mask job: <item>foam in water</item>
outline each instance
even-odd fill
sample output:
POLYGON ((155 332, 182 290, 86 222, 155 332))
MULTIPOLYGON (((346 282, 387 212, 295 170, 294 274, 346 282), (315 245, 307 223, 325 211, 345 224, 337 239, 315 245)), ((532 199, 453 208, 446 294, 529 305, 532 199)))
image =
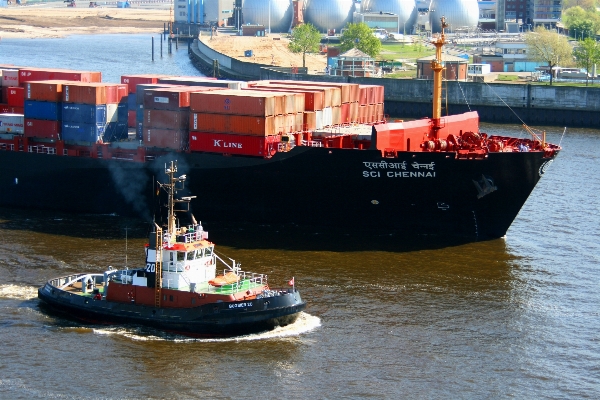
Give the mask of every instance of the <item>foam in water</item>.
POLYGON ((0 298, 12 299, 21 300, 28 300, 37 297, 37 287, 30 286, 26 286, 12 285, 0 285, 0 298))
POLYGON ((118 335, 140 341, 169 341, 181 343, 190 342, 230 342, 249 341, 271 339, 291 337, 297 336, 311 331, 321 326, 321 319, 301 311, 295 323, 282 327, 278 327, 271 331, 229 338, 203 339, 189 338, 185 336, 168 334, 167 333, 155 332, 157 334, 144 334, 135 329, 118 327, 114 328, 109 328, 93 329, 94 333, 102 335, 118 335))

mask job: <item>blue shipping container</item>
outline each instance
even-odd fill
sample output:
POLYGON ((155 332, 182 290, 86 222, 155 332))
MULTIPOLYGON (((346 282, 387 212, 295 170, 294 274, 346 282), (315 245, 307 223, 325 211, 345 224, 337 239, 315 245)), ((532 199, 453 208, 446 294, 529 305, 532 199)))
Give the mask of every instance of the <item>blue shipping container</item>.
POLYGON ((92 105, 77 103, 63 103, 62 119, 63 121, 70 122, 88 124, 106 124, 107 120, 107 112, 106 105, 92 105))
POLYGON ((136 139, 141 141, 142 139, 143 141, 143 122, 139 121, 136 121, 136 139))
POLYGON ((127 123, 119 122, 112 122, 107 124, 105 131, 102 138, 104 142, 110 142, 127 139, 128 137, 128 130, 127 123))
POLYGON ((104 125, 67 122, 63 122, 61 127, 62 135, 62 139, 68 141, 95 143, 100 139, 101 139, 105 129, 104 125))
POLYGON ((61 120, 62 104, 61 102, 50 102, 30 100, 26 100, 24 104, 24 117, 33 119, 50 120, 56 121, 61 120))
POLYGON ((136 122, 139 123, 143 122, 144 118, 144 110, 143 108, 140 108, 136 109, 136 122))
POLYGON ((122 122, 127 123, 128 119, 128 111, 127 104, 119 104, 117 108, 117 118, 118 122, 122 122))
POLYGON ((127 104, 128 110, 135 110, 136 108, 137 102, 136 104, 137 97, 136 93, 129 93, 127 99, 127 104))

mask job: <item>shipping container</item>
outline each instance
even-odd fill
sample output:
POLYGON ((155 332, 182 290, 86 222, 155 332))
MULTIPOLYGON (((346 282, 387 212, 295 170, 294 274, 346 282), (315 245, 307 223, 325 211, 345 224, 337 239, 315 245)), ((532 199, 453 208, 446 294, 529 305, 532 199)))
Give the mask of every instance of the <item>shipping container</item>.
POLYGON ((350 109, 350 120, 353 124, 354 123, 358 122, 359 116, 359 103, 357 102, 351 102, 353 103, 349 103, 350 109))
POLYGON ((190 113, 188 110, 176 111, 170 110, 166 110, 144 109, 144 123, 145 127, 164 129, 187 129, 189 125, 190 113))
POLYGON ((117 106, 117 118, 119 122, 127 123, 128 119, 128 113, 127 104, 125 103, 119 103, 117 106))
POLYGON ((307 111, 303 113, 303 120, 304 126, 306 131, 311 131, 316 129, 316 112, 307 111))
POLYGON ((189 146, 191 151, 197 151, 228 154, 255 156, 269 158, 276 153, 280 139, 280 135, 268 136, 250 136, 200 132, 191 131, 189 138, 189 146))
POLYGON ((1 86, 4 87, 15 87, 19 86, 19 70, 17 69, 2 69, 2 82, 1 86))
POLYGON ((62 120, 62 103, 58 102, 50 102, 30 100, 26 100, 24 103, 24 114, 25 118, 37 119, 46 120, 62 120))
POLYGON ((21 114, 4 113, 6 114, 0 114, 0 133, 4 133, 23 134, 24 132, 24 116, 21 114))
POLYGON ((96 105, 72 103, 63 103, 62 108, 62 120, 66 122, 70 122, 88 124, 98 124, 103 125, 110 121, 107 120, 107 105, 105 104, 96 105))
POLYGON ((136 124, 136 111, 134 110, 129 110, 128 113, 127 126, 131 128, 135 128, 136 124))
POLYGON ((47 80, 64 80, 82 82, 101 82, 101 72, 91 71, 79 71, 63 69, 28 68, 28 67, 19 69, 19 83, 22 84, 25 82, 47 80))
POLYGON ((61 122, 54 120, 46 120, 26 118, 24 120, 24 137, 30 137, 52 139, 60 139, 61 122))
POLYGON ((128 93, 132 94, 136 92, 138 85, 143 84, 156 84, 160 78, 167 77, 167 75, 147 74, 142 74, 138 75, 125 75, 121 76, 121 83, 127 85, 128 89, 128 93))
POLYGON ((316 130, 317 129, 322 129, 324 128, 323 119, 323 110, 316 110, 315 113, 316 130))
POLYGON ((109 122, 106 126, 102 138, 103 142, 111 142, 128 139, 128 128, 126 123, 120 122, 109 122))
POLYGON ((61 138, 66 141, 81 143, 96 143, 100 141, 105 130, 105 124, 91 124, 71 122, 65 122, 63 121, 61 125, 61 138))
POLYGON ((20 87, 9 87, 7 91, 7 99, 6 101, 9 106, 18 107, 23 107, 24 105, 24 88, 20 87))
POLYGON ((105 84, 93 85, 89 85, 82 83, 69 83, 63 85, 63 102, 70 103, 74 103, 94 105, 107 104, 107 87, 105 84))
POLYGON ((332 108, 330 107, 325 107, 323 110, 323 123, 324 127, 328 127, 333 125, 332 108))
POLYGON ((62 85, 69 82, 68 81, 56 80, 51 80, 47 81, 33 81, 24 83, 25 95, 25 100, 32 100, 54 102, 62 102, 62 85))
POLYGON ((191 87, 178 86, 180 87, 162 88, 158 88, 148 89, 144 91, 144 98, 143 103, 144 109, 180 110, 182 108, 186 108, 190 106, 190 92, 205 90, 213 90, 213 88, 191 87))
POLYGON ((250 87, 242 90, 265 92, 280 93, 284 96, 285 100, 285 113, 296 113, 305 111, 305 97, 304 93, 299 93, 295 91, 287 89, 283 89, 266 87, 250 87))
POLYGON ((141 121, 136 121, 135 127, 136 129, 136 139, 140 141, 141 143, 143 140, 143 122, 141 121))
POLYGON ((143 127, 143 141, 146 146, 151 147, 179 150, 185 150, 188 146, 188 140, 189 134, 188 130, 181 129, 179 130, 149 128, 143 127))
POLYGON ((314 84, 310 85, 302 83, 291 81, 288 81, 291 83, 284 83, 264 81, 257 81, 254 86, 282 88, 293 86, 311 90, 319 90, 324 92, 324 103, 325 107, 340 105, 342 102, 341 88, 331 83, 325 83, 313 82, 314 84))
POLYGON ((113 122, 117 122, 118 120, 117 108, 118 104, 106 104, 106 122, 109 123, 113 122))
POLYGON ((127 99, 128 110, 131 111, 133 110, 134 112, 136 109, 136 100, 137 96, 136 93, 129 93, 127 99))
POLYGON ((24 114, 24 108, 22 107, 13 107, 6 104, 0 104, 0 113, 7 113, 20 114, 24 114))
POLYGON ((279 93, 252 91, 217 90, 208 92, 191 93, 190 106, 191 111, 203 113, 208 113, 257 116, 262 117, 284 114, 285 107, 283 96, 279 93))
POLYGON ((354 102, 358 101, 359 97, 359 85, 352 83, 325 82, 303 81, 281 80, 274 80, 272 81, 267 81, 271 84, 281 84, 297 86, 312 87, 335 87, 340 89, 340 97, 341 103, 347 103, 354 102))
POLYGON ((136 106, 143 105, 144 101, 144 98, 145 90, 157 88, 164 88, 181 87, 181 85, 177 85, 165 84, 153 83, 155 84, 139 84, 137 85, 135 95, 136 93, 136 98, 135 102, 136 106))
POLYGON ((311 111, 322 110, 325 106, 325 90, 314 87, 308 88, 299 86, 287 85, 280 85, 258 86, 257 87, 255 82, 254 86, 249 86, 248 90, 258 90, 281 91, 290 91, 296 93, 302 93, 304 96, 304 105, 305 111, 311 111))
POLYGON ((237 115, 215 114, 210 114, 196 113, 192 112, 190 115, 189 126, 190 130, 205 132, 210 132, 234 134, 264 136, 276 134, 274 116, 262 117, 237 115))
POLYGON ((350 104, 353 104, 351 103, 343 103, 340 107, 340 113, 341 111, 340 119, 340 123, 343 124, 348 124, 351 122, 350 113, 350 104))

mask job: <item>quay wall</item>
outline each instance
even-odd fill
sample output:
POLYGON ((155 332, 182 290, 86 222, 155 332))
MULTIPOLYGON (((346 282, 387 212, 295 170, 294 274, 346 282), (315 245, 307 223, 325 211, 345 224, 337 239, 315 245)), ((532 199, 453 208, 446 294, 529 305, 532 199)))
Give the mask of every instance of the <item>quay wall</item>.
MULTIPOLYGON (((600 87, 577 87, 528 84, 515 84, 448 81, 443 84, 443 107, 447 107, 448 114, 462 113, 470 110, 478 112, 481 121, 488 122, 577 127, 587 127, 600 128, 600 87)), ((222 76, 233 79, 250 80, 261 79, 268 80, 281 79, 343 82, 385 86, 385 113, 393 117, 407 117, 418 118, 430 116, 432 107, 433 80, 351 77, 340 77, 324 75, 309 75, 301 73, 291 73, 288 69, 237 61, 213 50, 208 46, 196 40, 191 46, 190 57, 195 65, 206 74, 206 67, 212 71, 213 60, 217 59, 223 72, 222 76)))

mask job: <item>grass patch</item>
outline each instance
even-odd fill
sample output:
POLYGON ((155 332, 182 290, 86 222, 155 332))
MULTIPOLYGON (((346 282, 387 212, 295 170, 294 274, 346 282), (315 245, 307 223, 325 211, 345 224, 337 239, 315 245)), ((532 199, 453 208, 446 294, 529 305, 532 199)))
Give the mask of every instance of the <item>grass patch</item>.
POLYGON ((518 76, 514 75, 498 75, 497 79, 495 80, 500 81, 518 81, 518 76))
POLYGON ((416 79, 417 75, 417 69, 412 69, 414 70, 398 71, 391 73, 386 73, 384 77, 387 78, 391 78, 410 79, 408 78, 416 79))

